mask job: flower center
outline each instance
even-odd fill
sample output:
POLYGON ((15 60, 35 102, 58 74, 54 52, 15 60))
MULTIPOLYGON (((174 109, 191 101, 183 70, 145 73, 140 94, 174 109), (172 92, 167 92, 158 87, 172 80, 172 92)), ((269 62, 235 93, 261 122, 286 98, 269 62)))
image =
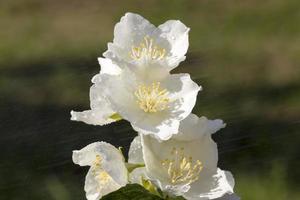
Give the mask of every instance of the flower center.
POLYGON ((155 60, 159 60, 163 58, 164 58, 166 50, 155 45, 153 41, 153 39, 148 36, 145 36, 143 41, 138 45, 140 46, 132 46, 131 51, 132 52, 129 52, 130 57, 135 60, 138 60, 142 58, 150 59, 155 60))
POLYGON ((137 99, 137 103, 138 103, 141 109, 148 113, 154 113, 158 111, 161 111, 167 108, 169 103, 168 92, 166 89, 161 89, 160 86, 160 82, 155 82, 150 86, 140 85, 136 91, 134 93, 137 99))
POLYGON ((199 179, 199 175, 203 167, 202 163, 198 160, 194 161, 193 160, 191 156, 188 157, 184 155, 184 148, 180 148, 180 151, 175 148, 173 148, 171 152, 171 155, 175 158, 171 159, 166 159, 160 162, 165 169, 167 169, 167 172, 172 184, 176 184, 187 183, 189 184, 199 179))

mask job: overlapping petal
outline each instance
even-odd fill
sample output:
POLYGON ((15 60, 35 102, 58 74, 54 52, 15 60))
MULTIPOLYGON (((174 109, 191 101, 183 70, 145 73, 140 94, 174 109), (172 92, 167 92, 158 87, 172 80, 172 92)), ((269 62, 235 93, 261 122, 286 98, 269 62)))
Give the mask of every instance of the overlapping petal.
POLYGON ((136 136, 132 142, 131 142, 128 154, 128 163, 135 164, 144 164, 144 161, 142 149, 141 136, 136 136))
POLYGON ((90 105, 91 109, 89 110, 83 111, 81 112, 71 111, 71 120, 84 122, 88 124, 95 125, 105 125, 113 122, 117 120, 114 119, 110 117, 115 113, 112 109, 109 102, 103 97, 102 91, 101 87, 100 87, 96 85, 92 85, 90 89, 90 105))
POLYGON ((168 41, 169 46, 168 50, 169 52, 168 56, 166 60, 168 64, 166 65, 170 67, 170 70, 178 66, 178 65, 181 61, 185 60, 185 55, 187 51, 189 46, 188 35, 190 29, 183 24, 183 23, 178 20, 169 20, 157 28, 160 29, 160 35, 161 40, 165 40, 168 41))

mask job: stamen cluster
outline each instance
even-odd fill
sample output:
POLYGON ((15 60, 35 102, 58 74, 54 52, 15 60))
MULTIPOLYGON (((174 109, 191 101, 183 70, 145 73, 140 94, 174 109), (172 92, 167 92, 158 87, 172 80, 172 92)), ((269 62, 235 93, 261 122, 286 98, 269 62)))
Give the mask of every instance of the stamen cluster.
POLYGON ((139 44, 139 46, 132 46, 131 51, 129 54, 132 59, 137 60, 144 58, 155 60, 159 60, 164 58, 166 51, 164 48, 161 48, 155 45, 153 41, 154 41, 153 39, 148 36, 144 36, 144 41, 139 44))
POLYGON ((168 106, 169 101, 170 101, 168 97, 168 91, 165 89, 161 89, 160 86, 160 82, 155 82, 150 86, 140 85, 136 91, 134 93, 137 99, 137 103, 138 103, 141 109, 148 113, 156 113, 154 112, 165 110, 168 106))
POLYGON ((203 167, 203 166, 200 160, 197 160, 194 162, 191 156, 187 157, 184 153, 184 148, 180 148, 180 150, 173 148, 171 154, 174 158, 170 160, 171 159, 166 159, 161 162, 163 167, 164 166, 167 170, 167 172, 172 184, 176 184, 187 183, 189 184, 197 180, 198 180, 199 176, 200 173, 203 167))

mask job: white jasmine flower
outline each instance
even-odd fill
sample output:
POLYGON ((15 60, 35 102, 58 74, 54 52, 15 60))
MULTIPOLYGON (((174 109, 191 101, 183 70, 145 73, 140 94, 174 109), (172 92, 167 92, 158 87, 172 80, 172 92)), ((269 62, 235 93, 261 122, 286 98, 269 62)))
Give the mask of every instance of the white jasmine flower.
POLYGON ((111 60, 107 59, 99 58, 99 62, 101 66, 101 70, 99 74, 95 75, 92 80, 92 82, 96 82, 96 80, 98 84, 93 84, 90 89, 90 105, 91 109, 86 111, 80 112, 71 111, 71 120, 78 121, 82 121, 88 124, 97 125, 103 125, 111 123, 119 119, 118 115, 113 111, 110 104, 103 96, 102 92, 103 90, 101 86, 101 81, 103 74, 118 75, 121 71, 121 70, 117 65, 113 64, 111 60))
POLYGON ((80 150, 73 151, 73 162, 81 166, 91 166, 86 177, 84 189, 86 193, 86 198, 89 200, 99 200, 103 196, 114 191, 115 191, 124 186, 128 183, 128 174, 122 153, 120 151, 110 144, 105 142, 96 142, 87 146, 80 150))
POLYGON ((191 80, 189 74, 177 74, 165 76, 164 78, 158 77, 153 74, 147 77, 141 77, 132 71, 129 67, 124 67, 119 76, 110 75, 106 75, 101 84, 105 86, 103 91, 106 99, 108 99, 112 108, 124 119, 129 121, 135 130, 144 134, 152 134, 159 139, 166 140, 178 132, 179 122, 189 114, 195 105, 197 95, 200 88, 196 83, 191 80))
POLYGON ((188 38, 188 33, 190 29, 186 27, 183 23, 178 20, 170 20, 161 25, 156 27, 140 15, 132 13, 126 13, 116 25, 114 29, 114 36, 113 43, 108 43, 108 50, 103 55, 106 57, 118 62, 124 62, 132 64, 132 68, 137 72, 139 72, 143 75, 151 74, 155 73, 163 76, 178 65, 182 61, 184 60, 189 45, 188 38))
POLYGON ((130 155, 137 155, 142 154, 144 159, 145 167, 133 171, 129 176, 132 181, 138 182, 139 177, 148 178, 164 192, 170 195, 182 196, 188 200, 196 200, 213 199, 221 197, 227 193, 233 194, 234 180, 230 172, 224 171, 217 168, 218 156, 216 143, 211 139, 211 135, 225 126, 222 120, 209 120, 204 117, 198 118, 195 114, 190 114, 187 118, 182 121, 179 129, 179 133, 166 141, 160 141, 150 136, 141 134, 136 140, 141 139, 141 145, 135 145, 139 142, 132 143, 130 149, 136 149, 135 153, 130 155))

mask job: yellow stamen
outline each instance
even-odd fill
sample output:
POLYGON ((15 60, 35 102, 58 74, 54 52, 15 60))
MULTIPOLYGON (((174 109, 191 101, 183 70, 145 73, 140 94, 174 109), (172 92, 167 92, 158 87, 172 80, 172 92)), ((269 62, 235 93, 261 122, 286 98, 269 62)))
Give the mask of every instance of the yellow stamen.
POLYGON ((184 149, 180 147, 180 151, 175 148, 173 148, 171 152, 171 154, 174 158, 170 160, 171 159, 166 159, 161 162, 162 165, 166 170, 172 184, 176 184, 187 183, 189 184, 199 179, 199 175, 203 167, 202 163, 199 160, 193 161, 192 157, 188 157, 184 155, 184 149))
POLYGON ((159 60, 163 58, 164 58, 166 51, 164 48, 161 48, 155 45, 154 44, 153 39, 148 36, 145 36, 143 42, 140 43, 139 46, 132 46, 131 50, 129 53, 130 57, 135 60, 138 60, 142 58, 150 59, 155 60, 159 60))
POLYGON ((152 113, 164 110, 168 107, 169 100, 168 96, 168 92, 166 89, 162 89, 160 88, 160 84, 161 83, 157 82, 156 83, 152 83, 152 86, 139 85, 138 89, 134 93, 137 98, 137 102, 142 110, 143 110, 148 113, 152 113))
POLYGON ((96 155, 96 159, 95 159, 92 167, 92 171, 94 175, 97 179, 100 186, 105 184, 109 182, 111 178, 111 176, 103 169, 102 164, 103 159, 102 158, 100 155, 96 155))

